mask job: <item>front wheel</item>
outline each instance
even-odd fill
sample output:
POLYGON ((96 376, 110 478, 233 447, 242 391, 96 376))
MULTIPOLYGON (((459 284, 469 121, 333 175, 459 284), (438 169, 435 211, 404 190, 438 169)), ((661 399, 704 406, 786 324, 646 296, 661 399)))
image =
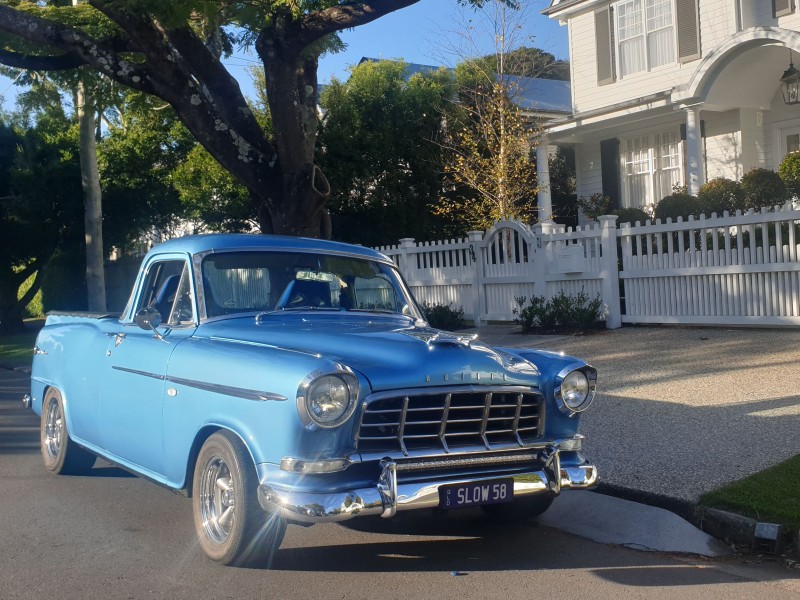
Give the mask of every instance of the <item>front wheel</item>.
POLYGON ((45 466, 50 471, 56 474, 78 474, 88 471, 94 464, 96 457, 76 444, 70 439, 67 427, 62 396, 57 388, 50 388, 44 396, 40 426, 40 440, 41 452, 45 466))
POLYGON ((253 565, 267 564, 282 541, 286 526, 285 521, 276 514, 269 514, 258 504, 257 489, 258 482, 252 461, 244 445, 238 437, 227 431, 220 431, 210 436, 200 450, 195 467, 193 483, 193 509, 195 526, 200 545, 208 557, 222 564, 253 565))

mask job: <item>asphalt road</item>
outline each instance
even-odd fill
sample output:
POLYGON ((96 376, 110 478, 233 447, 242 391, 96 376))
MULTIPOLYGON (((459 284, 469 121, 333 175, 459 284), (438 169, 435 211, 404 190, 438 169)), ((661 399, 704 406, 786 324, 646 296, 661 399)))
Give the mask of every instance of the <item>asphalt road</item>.
POLYGON ((27 375, 6 376, 0 395, 0 566, 0 598, 269 598, 504 598, 671 598, 714 600, 735 598, 800 599, 800 583, 795 570, 730 558, 713 560, 642 552, 595 543, 534 521, 502 527, 485 521, 476 513, 463 513, 440 520, 425 515, 388 520, 351 520, 352 526, 324 525, 305 528, 291 526, 270 570, 226 568, 209 561, 200 553, 193 531, 190 501, 102 462, 86 477, 57 477, 45 472, 38 451, 38 419, 18 403, 27 386, 27 375))

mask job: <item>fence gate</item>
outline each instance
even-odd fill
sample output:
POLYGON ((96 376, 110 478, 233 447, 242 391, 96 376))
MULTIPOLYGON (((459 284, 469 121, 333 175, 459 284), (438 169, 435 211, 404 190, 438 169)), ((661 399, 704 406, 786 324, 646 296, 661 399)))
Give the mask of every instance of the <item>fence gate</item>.
POLYGON ((480 243, 480 255, 476 272, 477 313, 482 321, 507 321, 517 306, 516 298, 545 294, 544 282, 537 272, 534 262, 536 251, 537 237, 529 227, 521 223, 508 221, 500 221, 487 231, 480 243))

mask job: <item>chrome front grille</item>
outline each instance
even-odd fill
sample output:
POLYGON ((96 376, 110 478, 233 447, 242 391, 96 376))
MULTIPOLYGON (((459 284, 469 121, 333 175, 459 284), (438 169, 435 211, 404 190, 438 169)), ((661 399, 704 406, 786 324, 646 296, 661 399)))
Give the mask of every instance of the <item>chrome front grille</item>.
POLYGON ((501 445, 516 444, 521 446, 542 436, 543 429, 544 407, 541 394, 528 388, 478 388, 460 389, 456 388, 442 391, 423 390, 391 395, 379 395, 368 399, 363 410, 356 438, 356 446, 361 452, 394 451, 399 450, 406 454, 409 450, 436 448, 443 448, 446 452, 455 448, 484 445, 488 450, 501 445))

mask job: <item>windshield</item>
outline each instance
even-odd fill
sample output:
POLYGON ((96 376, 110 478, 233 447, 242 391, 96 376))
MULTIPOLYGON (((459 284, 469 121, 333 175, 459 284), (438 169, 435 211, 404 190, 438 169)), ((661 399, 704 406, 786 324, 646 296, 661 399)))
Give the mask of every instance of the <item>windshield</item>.
POLYGON ((258 311, 263 312, 294 310, 362 311, 402 314, 417 319, 423 318, 394 267, 379 262, 348 256, 282 251, 250 251, 210 254, 202 262, 203 299, 207 316, 211 317, 234 313, 258 311))

